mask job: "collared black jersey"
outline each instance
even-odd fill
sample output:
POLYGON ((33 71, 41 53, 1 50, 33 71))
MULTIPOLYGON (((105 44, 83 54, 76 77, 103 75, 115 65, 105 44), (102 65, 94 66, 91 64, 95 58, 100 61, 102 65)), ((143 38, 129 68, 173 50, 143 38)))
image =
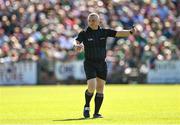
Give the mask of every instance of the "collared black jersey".
POLYGON ((77 39, 76 37, 77 42, 78 40, 79 42, 84 44, 85 58, 85 60, 96 61, 96 62, 100 61, 104 61, 106 57, 106 41, 107 37, 115 37, 117 31, 116 31, 109 29, 104 29, 99 27, 97 30, 93 30, 89 27, 85 30, 84 30, 79 33, 77 39))

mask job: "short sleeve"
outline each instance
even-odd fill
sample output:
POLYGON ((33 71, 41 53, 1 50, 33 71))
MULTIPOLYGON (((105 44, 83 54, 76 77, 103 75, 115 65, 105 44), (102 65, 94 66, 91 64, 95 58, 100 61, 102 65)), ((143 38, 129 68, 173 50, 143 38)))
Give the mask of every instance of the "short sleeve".
POLYGON ((84 41, 84 31, 81 31, 78 35, 76 39, 78 41, 81 43, 84 41))
POLYGON ((117 32, 117 31, 110 29, 105 29, 105 33, 107 37, 115 37, 117 32))

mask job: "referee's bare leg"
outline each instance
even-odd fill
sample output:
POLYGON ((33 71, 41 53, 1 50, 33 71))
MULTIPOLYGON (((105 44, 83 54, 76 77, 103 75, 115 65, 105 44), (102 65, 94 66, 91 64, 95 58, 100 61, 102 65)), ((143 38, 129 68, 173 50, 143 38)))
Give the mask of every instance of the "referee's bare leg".
POLYGON ((83 114, 85 118, 89 118, 90 116, 89 112, 90 110, 90 102, 93 96, 93 94, 96 88, 96 81, 97 83, 96 78, 92 78, 92 79, 87 80, 88 88, 85 92, 85 103, 84 110, 83 114))

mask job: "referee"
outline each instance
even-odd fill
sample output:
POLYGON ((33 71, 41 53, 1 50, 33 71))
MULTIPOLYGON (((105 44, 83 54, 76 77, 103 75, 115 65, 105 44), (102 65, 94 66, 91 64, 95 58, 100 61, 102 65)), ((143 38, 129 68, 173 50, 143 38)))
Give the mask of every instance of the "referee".
POLYGON ((96 93, 94 101, 95 103, 95 108, 93 116, 93 118, 102 118, 102 116, 99 112, 101 106, 103 101, 104 96, 103 92, 106 81, 107 71, 107 65, 105 61, 106 55, 106 41, 107 37, 127 37, 135 32, 135 29, 133 28, 129 30, 116 31, 114 30, 108 29, 104 29, 99 26, 100 22, 100 19, 98 14, 94 13, 90 13, 88 16, 88 27, 84 30, 79 33, 76 39, 76 41, 75 50, 79 52, 83 50, 84 48, 85 55, 84 68, 87 80, 87 84, 88 86, 86 91, 85 92, 85 103, 83 112, 83 116, 86 118, 90 118, 90 102, 94 92, 96 89, 96 93))

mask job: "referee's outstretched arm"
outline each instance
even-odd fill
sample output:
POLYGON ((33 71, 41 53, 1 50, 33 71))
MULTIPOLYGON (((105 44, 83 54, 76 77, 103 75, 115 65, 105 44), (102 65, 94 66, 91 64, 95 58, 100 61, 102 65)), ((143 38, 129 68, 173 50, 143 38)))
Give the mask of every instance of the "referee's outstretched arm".
POLYGON ((117 31, 116 35, 114 36, 117 37, 128 37, 130 35, 135 33, 135 31, 136 31, 134 26, 129 30, 125 30, 117 31))

